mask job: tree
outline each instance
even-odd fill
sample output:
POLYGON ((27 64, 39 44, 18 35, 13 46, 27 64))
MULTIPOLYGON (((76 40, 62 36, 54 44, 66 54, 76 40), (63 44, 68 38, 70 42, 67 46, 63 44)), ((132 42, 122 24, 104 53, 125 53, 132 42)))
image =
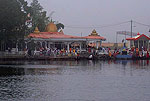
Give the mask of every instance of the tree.
MULTIPOLYGON (((31 24, 32 22, 31 32, 33 32, 36 26, 37 27, 38 27, 40 31, 45 31, 45 29, 47 25, 50 21, 50 19, 49 19, 52 15, 54 12, 55 11, 51 12, 51 16, 49 17, 48 18, 46 14, 48 13, 45 11, 43 11, 43 8, 38 1, 39 0, 33 0, 31 4, 31 13, 30 11, 31 15, 31 24)), ((58 31, 60 29, 64 29, 64 25, 62 23, 58 23, 56 24, 58 31)))
MULTIPOLYGON (((12 47, 15 43, 16 46, 16 43, 22 42, 24 41, 24 37, 27 33, 28 34, 36 28, 34 27, 38 27, 40 31, 45 31, 45 28, 46 26, 49 22, 49 17, 46 16, 46 11, 43 11, 43 8, 38 1, 39 0, 33 0, 33 1, 29 7, 27 1, 23 0, 0 0, 0 50, 4 50, 8 47, 12 47), (33 27, 29 28, 28 24, 32 24, 32 26, 33 27), (26 22, 30 21, 29 22, 29 23, 26 22), (28 16, 29 15, 31 16, 28 16)), ((58 27, 58 29, 63 28, 64 28, 59 22, 58 27)))
POLYGON ((8 43, 8 44, 14 41, 16 42, 20 39, 23 39, 24 38, 25 30, 27 26, 25 25, 28 7, 27 4, 27 2, 23 0, 0 0, 0 16, 1 14, 0 19, 0 37, 1 43, 8 43))
POLYGON ((61 23, 57 23, 56 26, 57 26, 57 30, 64 29, 64 25, 61 23))
POLYGON ((31 4, 31 21, 32 25, 31 29, 32 31, 36 28, 34 27, 38 27, 40 31, 45 31, 45 28, 49 21, 48 19, 49 19, 46 15, 46 11, 43 11, 43 8, 38 1, 39 0, 33 0, 31 4))

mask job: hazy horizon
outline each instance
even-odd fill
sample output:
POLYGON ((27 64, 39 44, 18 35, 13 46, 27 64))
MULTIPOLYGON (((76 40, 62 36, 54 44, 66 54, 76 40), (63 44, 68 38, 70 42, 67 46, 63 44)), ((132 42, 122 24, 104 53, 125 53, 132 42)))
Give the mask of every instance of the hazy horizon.
MULTIPOLYGON (((149 37, 150 33, 149 30, 150 26, 146 26, 150 24, 150 20, 149 22, 150 15, 148 12, 150 8, 148 4, 150 4, 150 1, 146 0, 123 0, 125 1, 117 0, 113 0, 109 1, 103 0, 38 0, 41 5, 47 13, 47 15, 54 11, 52 18, 53 20, 58 21, 64 24, 65 26, 64 33, 70 35, 82 36, 86 36, 90 34, 94 28, 97 32, 98 34, 106 38, 106 42, 116 42, 116 32, 119 31, 130 31, 131 29, 131 24, 132 23, 128 22, 132 20, 143 24, 140 24, 133 22, 133 32, 137 32, 148 35, 149 37), (110 25, 112 26, 107 26, 110 25)), ((123 35, 118 35, 118 39, 117 37, 118 42, 121 42, 121 40, 126 37, 123 35)), ((26 0, 30 2, 33 0, 26 0)), ((126 36, 129 37, 131 36, 126 36)))

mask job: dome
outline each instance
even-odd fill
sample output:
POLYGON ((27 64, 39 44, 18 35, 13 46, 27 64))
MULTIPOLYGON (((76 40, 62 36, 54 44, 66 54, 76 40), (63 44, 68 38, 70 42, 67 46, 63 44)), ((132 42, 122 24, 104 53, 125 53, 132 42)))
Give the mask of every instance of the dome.
POLYGON ((51 22, 47 25, 46 30, 46 32, 57 32, 57 26, 52 22, 51 22))

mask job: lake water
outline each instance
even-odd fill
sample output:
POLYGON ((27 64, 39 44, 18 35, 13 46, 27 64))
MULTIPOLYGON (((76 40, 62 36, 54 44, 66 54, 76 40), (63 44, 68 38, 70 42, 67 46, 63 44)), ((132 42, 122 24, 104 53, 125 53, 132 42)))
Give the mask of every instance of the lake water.
POLYGON ((127 60, 111 61, 96 61, 86 60, 84 61, 0 61, 0 101, 150 101, 150 67, 149 60, 145 60, 131 61, 127 60))

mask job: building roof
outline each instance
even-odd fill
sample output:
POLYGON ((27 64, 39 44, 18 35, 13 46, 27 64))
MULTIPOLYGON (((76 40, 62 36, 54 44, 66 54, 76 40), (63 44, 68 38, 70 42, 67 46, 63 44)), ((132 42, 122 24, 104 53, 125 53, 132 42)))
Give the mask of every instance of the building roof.
POLYGON ((107 38, 102 37, 99 35, 98 34, 95 29, 94 29, 90 35, 84 37, 82 38, 91 39, 97 39, 105 41, 106 39, 107 38))
POLYGON ((29 38, 34 38, 49 39, 61 39, 76 38, 81 38, 81 37, 69 35, 65 35, 62 30, 59 32, 58 33, 57 28, 55 24, 51 21, 47 26, 46 28, 46 32, 40 32, 37 27, 36 27, 34 32, 29 34, 28 37, 29 38))
POLYGON ((82 38, 91 39, 95 39, 106 40, 104 37, 98 36, 86 36, 82 38))
POLYGON ((140 35, 138 32, 137 36, 130 38, 126 38, 126 40, 137 40, 141 38, 141 37, 145 37, 146 39, 150 40, 150 37, 147 36, 143 34, 140 35))
POLYGON ((32 33, 27 36, 31 38, 37 38, 48 39, 52 38, 50 39, 55 38, 62 38, 66 39, 71 38, 81 38, 81 37, 69 35, 65 35, 64 33, 60 32, 39 32, 38 34, 36 33, 32 33))
POLYGON ((102 37, 99 35, 98 34, 95 29, 94 29, 90 35, 85 37, 81 37, 77 36, 69 35, 64 34, 62 30, 59 32, 58 33, 56 25, 52 22, 51 22, 47 25, 46 30, 46 32, 40 32, 37 27, 36 27, 34 32, 29 34, 27 37, 30 38, 46 39, 50 40, 48 39, 55 39, 53 40, 57 39, 61 40, 62 38, 62 40, 67 39, 74 41, 71 39, 86 41, 86 39, 93 40, 104 40, 102 41, 107 40, 103 37, 102 37))

